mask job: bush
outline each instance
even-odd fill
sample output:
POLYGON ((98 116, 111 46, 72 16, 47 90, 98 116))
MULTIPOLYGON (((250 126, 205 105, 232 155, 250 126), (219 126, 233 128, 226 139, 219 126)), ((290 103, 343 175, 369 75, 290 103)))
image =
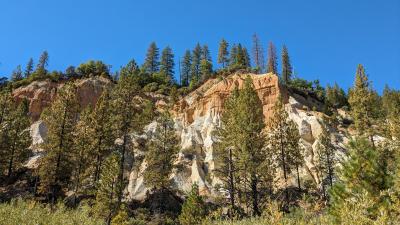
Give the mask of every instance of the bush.
POLYGON ((19 200, 14 200, 10 203, 5 203, 0 205, 0 224, 15 225, 24 224, 28 225, 41 224, 64 225, 74 224, 87 225, 91 225, 104 224, 104 221, 93 218, 89 216, 90 208, 86 206, 83 206, 77 209, 67 209, 64 205, 60 204, 56 205, 52 209, 49 207, 33 201, 25 201, 18 199, 19 200))

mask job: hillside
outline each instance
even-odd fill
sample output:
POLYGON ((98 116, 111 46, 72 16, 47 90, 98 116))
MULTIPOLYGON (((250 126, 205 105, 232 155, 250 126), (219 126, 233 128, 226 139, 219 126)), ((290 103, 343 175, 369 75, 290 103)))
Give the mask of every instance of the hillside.
MULTIPOLYGON (((316 148, 321 130, 321 125, 324 114, 311 109, 321 108, 321 103, 311 97, 307 99, 286 89, 279 85, 278 77, 272 74, 255 75, 251 74, 234 74, 223 79, 217 78, 209 80, 198 88, 182 98, 171 108, 177 134, 180 138, 180 150, 178 159, 175 163, 181 167, 180 171, 175 171, 171 176, 176 189, 185 192, 189 191, 193 182, 199 185, 201 194, 208 196, 221 194, 214 188, 219 182, 212 172, 215 165, 213 151, 215 140, 213 136, 214 129, 219 125, 224 103, 235 87, 242 88, 245 77, 249 76, 252 78, 254 87, 262 103, 265 122, 269 119, 278 96, 282 95, 286 104, 286 109, 290 117, 298 126, 301 137, 301 143, 305 150, 304 159, 306 163, 301 169, 302 183, 310 183, 316 186, 320 185, 321 180, 315 168, 316 154, 316 148)), ((40 115, 44 108, 50 105, 56 96, 57 90, 62 87, 64 83, 55 83, 48 80, 32 83, 14 90, 14 97, 19 100, 25 98, 29 100, 29 109, 31 117, 35 122, 30 129, 33 140, 33 148, 37 148, 42 143, 46 136, 46 125, 39 120, 40 115)), ((80 105, 84 107, 95 104, 104 87, 112 85, 107 79, 94 77, 75 81, 80 105)), ((143 184, 143 177, 139 175, 146 169, 146 163, 142 162, 139 167, 136 161, 136 165, 128 165, 133 170, 125 172, 129 175, 129 183, 126 190, 130 199, 144 200, 148 188, 143 184)), ((333 128, 331 133, 335 146, 343 152, 349 136, 345 129, 338 131, 333 128)), ((146 126, 144 135, 136 136, 135 142, 142 144, 155 128, 154 122, 146 126)), ((168 97, 163 95, 153 98, 159 107, 163 107, 162 101, 168 101, 168 97)), ((26 165, 33 166, 38 158, 34 156, 26 165)), ((144 154, 136 148, 135 154, 144 154)), ((295 186, 295 178, 293 177, 291 183, 295 186)))

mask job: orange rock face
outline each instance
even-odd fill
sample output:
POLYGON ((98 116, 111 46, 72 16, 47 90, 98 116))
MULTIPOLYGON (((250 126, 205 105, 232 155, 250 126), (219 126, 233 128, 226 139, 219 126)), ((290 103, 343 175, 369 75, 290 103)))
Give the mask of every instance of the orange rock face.
POLYGON ((210 111, 214 115, 222 113, 224 103, 230 94, 235 88, 235 87, 242 88, 246 77, 251 75, 254 87, 262 103, 264 115, 266 120, 271 116, 274 104, 280 93, 286 99, 285 95, 279 86, 278 77, 272 74, 254 75, 256 74, 242 75, 236 75, 221 80, 219 79, 212 79, 208 81, 195 91, 191 93, 175 105, 175 113, 182 116, 185 124, 191 124, 197 117, 201 117, 210 111))
MULTIPOLYGON (((23 100, 23 99, 27 99, 29 103, 29 111, 31 118, 35 121, 39 119, 42 112, 45 108, 51 105, 55 98, 57 94, 57 90, 65 84, 62 82, 57 83, 49 80, 45 80, 43 81, 36 81, 26 86, 18 88, 13 91, 13 95, 15 99, 19 102, 23 100)), ((80 104, 83 108, 89 105, 94 105, 100 96, 102 92, 104 87, 112 84, 108 79, 100 77, 93 77, 95 78, 90 78, 76 81, 75 83, 77 87, 78 96, 80 104)))

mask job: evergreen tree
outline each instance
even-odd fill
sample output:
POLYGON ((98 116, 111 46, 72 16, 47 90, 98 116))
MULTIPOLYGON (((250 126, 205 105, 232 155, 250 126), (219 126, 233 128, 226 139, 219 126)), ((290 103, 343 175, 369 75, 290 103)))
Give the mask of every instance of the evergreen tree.
POLYGON ((200 225, 205 218, 207 214, 207 209, 203 199, 199 194, 199 188, 197 184, 193 184, 192 186, 192 190, 191 191, 187 197, 182 207, 182 210, 180 215, 179 216, 179 220, 180 224, 185 225, 196 225, 196 224, 200 225))
POLYGON ((145 182, 148 186, 152 186, 156 189, 168 189, 170 185, 169 179, 169 175, 173 168, 173 162, 175 159, 178 148, 179 141, 177 135, 175 134, 174 123, 170 116, 166 111, 156 120, 158 124, 155 132, 151 138, 147 146, 147 152, 146 157, 147 167, 144 173, 145 182))
POLYGON ((21 68, 21 67, 22 66, 18 65, 15 70, 13 70, 11 77, 11 79, 13 82, 18 81, 23 79, 23 74, 21 68))
POLYGON ((74 204, 76 204, 77 196, 82 192, 81 188, 83 184, 87 182, 89 175, 85 172, 90 162, 90 157, 92 153, 90 146, 90 134, 89 132, 91 124, 90 115, 91 115, 91 111, 90 107, 85 108, 80 114, 80 118, 75 127, 74 131, 74 135, 73 156, 72 154, 73 159, 72 162, 74 163, 73 168, 72 179, 74 195, 74 204))
POLYGON ((145 60, 143 67, 144 71, 150 74, 151 74, 155 73, 159 71, 159 64, 160 66, 159 57, 159 50, 155 42, 152 42, 148 48, 145 60))
POLYGON ((344 106, 348 105, 347 97, 343 89, 339 87, 339 86, 336 82, 332 88, 330 85, 327 86, 326 91, 326 96, 325 101, 328 106, 336 108, 340 108, 344 106))
POLYGON ((300 151, 298 144, 299 138, 297 125, 293 121, 289 120, 288 113, 286 112, 282 97, 279 97, 278 101, 275 104, 272 117, 270 118, 268 123, 269 131, 269 139, 271 151, 276 157, 278 166, 281 167, 285 184, 285 196, 286 204, 288 204, 289 198, 288 194, 287 185, 288 176, 291 172, 291 169, 294 168, 298 169, 302 161, 300 151))
POLYGON ((385 162, 389 157, 381 157, 387 154, 382 151, 378 151, 370 142, 363 138, 350 142, 349 147, 349 155, 347 160, 343 162, 336 173, 338 178, 338 180, 330 190, 331 203, 332 205, 331 210, 334 215, 339 216, 337 213, 349 198, 356 202, 359 201, 358 197, 363 193, 373 201, 368 210, 371 216, 376 216, 379 208, 384 206, 387 198, 383 193, 393 186, 393 182, 390 173, 388 173, 388 166, 385 162))
POLYGON ((233 210, 236 210, 236 200, 235 202, 237 190, 236 182, 238 150, 237 146, 239 145, 236 138, 237 133, 239 129, 237 121, 238 120, 236 111, 237 104, 239 97, 239 91, 237 86, 224 104, 224 109, 223 113, 221 117, 221 126, 217 128, 215 136, 218 141, 217 143, 215 153, 215 164, 217 165, 214 171, 215 175, 223 181, 224 188, 228 190, 229 197, 230 213, 230 218, 234 217, 233 216, 233 210))
POLYGON ((245 53, 241 44, 239 43, 237 47, 236 62, 237 66, 241 67, 245 67, 246 65, 246 57, 245 53))
MULTIPOLYGON (((264 153, 263 150, 265 143, 265 138, 263 132, 265 126, 263 113, 262 104, 253 86, 252 79, 248 76, 245 81, 244 86, 239 95, 239 115, 238 124, 242 134, 237 134, 238 143, 240 143, 238 147, 240 152, 239 163, 241 170, 240 176, 243 177, 248 178, 248 183, 253 216, 259 216, 261 212, 259 208, 260 206, 259 199, 260 192, 259 188, 260 182, 260 175, 270 171, 260 171, 260 166, 267 157, 264 153)), ((247 180, 243 181, 247 183, 247 180)))
POLYGON ((102 170, 99 182, 99 187, 96 194, 96 199, 94 207, 94 211, 98 217, 104 218, 108 225, 112 219, 121 207, 119 197, 123 194, 119 192, 123 189, 120 187, 119 176, 121 157, 118 153, 115 152, 108 156, 105 161, 103 166, 102 164, 102 170))
POLYGON ((76 68, 73 66, 68 66, 65 71, 65 75, 67 79, 71 79, 78 78, 79 76, 77 72, 76 73, 76 68))
POLYGON ((131 59, 126 66, 122 67, 120 71, 120 76, 134 76, 139 74, 140 70, 138 65, 134 59, 131 59))
POLYGON ((165 192, 170 188, 171 182, 170 184, 169 176, 172 171, 173 167, 173 163, 179 150, 178 146, 179 142, 177 135, 175 134, 174 123, 170 116, 166 111, 157 119, 157 127, 155 132, 151 138, 147 146, 147 153, 145 158, 147 163, 147 167, 144 173, 144 181, 146 186, 153 187, 155 191, 159 191, 162 196, 160 199, 160 203, 162 213, 165 210, 163 206, 162 202, 166 200, 163 199, 165 192))
POLYGON ((49 57, 48 52, 46 51, 44 51, 41 55, 39 59, 39 61, 36 68, 35 73, 39 76, 43 76, 47 74, 47 70, 46 69, 48 65, 49 57))
POLYGON ((254 89, 251 78, 247 76, 243 90, 235 90, 225 105, 225 110, 221 119, 222 121, 221 128, 217 129, 217 137, 219 141, 216 153, 216 159, 220 165, 216 170, 216 175, 220 177, 224 182, 230 196, 230 205, 233 211, 236 207, 235 202, 235 195, 239 187, 246 187, 240 192, 249 193, 248 200, 251 200, 251 206, 253 215, 259 215, 260 186, 266 174, 271 172, 266 170, 264 162, 268 159, 268 155, 264 150, 265 138, 263 134, 264 125, 262 108, 260 99, 254 89))
POLYGON ((331 188, 333 186, 334 172, 334 168, 336 163, 335 154, 336 150, 334 145, 332 144, 330 135, 329 130, 327 126, 323 126, 321 134, 319 135, 317 147, 317 154, 318 158, 317 167, 318 172, 321 182, 321 186, 322 192, 325 197, 326 191, 326 180, 331 188))
POLYGON ((90 142, 89 148, 93 159, 90 163, 90 170, 92 174, 93 180, 93 186, 97 183, 100 177, 101 171, 101 167, 103 163, 104 158, 109 154, 114 145, 114 141, 117 137, 113 131, 112 122, 112 109, 110 91, 107 89, 105 89, 100 97, 97 102, 95 107, 93 111, 89 116, 88 120, 90 128, 86 131, 89 135, 88 139, 90 142))
POLYGON ((385 88, 383 92, 382 101, 383 110, 386 118, 383 124, 383 127, 386 128, 386 135, 389 139, 393 139, 400 140, 400 117, 399 119, 400 111, 400 91, 392 89, 391 89, 387 86, 385 86, 385 88))
POLYGON ((238 50, 238 46, 235 44, 234 44, 231 49, 230 51, 229 66, 232 67, 237 65, 237 60, 238 50))
POLYGON ((24 74, 25 78, 31 77, 29 76, 32 74, 34 65, 34 62, 32 58, 30 58, 27 64, 24 74))
POLYGON ((200 65, 200 70, 201 80, 204 81, 210 78, 212 74, 212 66, 211 62, 205 59, 202 59, 200 65))
POLYGON ((204 60, 209 61, 207 62, 212 62, 211 55, 209 50, 208 45, 204 45, 202 48, 201 55, 201 59, 204 60))
POLYGON ((224 69, 229 63, 229 57, 228 48, 229 44, 225 41, 227 40, 222 39, 219 46, 218 57, 218 63, 223 65, 222 66, 224 69))
POLYGON ((203 54, 202 51, 203 50, 199 43, 198 43, 194 49, 192 53, 192 57, 191 74, 191 82, 195 83, 196 85, 200 80, 200 66, 203 54))
POLYGON ((282 75, 283 83, 288 85, 291 79, 292 73, 292 67, 290 62, 290 58, 289 56, 287 47, 284 44, 282 51, 282 75))
POLYGON ((242 51, 243 51, 244 60, 244 64, 245 68, 251 68, 251 63, 249 54, 247 50, 247 48, 243 47, 242 51))
MULTIPOLYGON (((140 121, 139 115, 140 115, 141 104, 139 100, 135 96, 139 94, 140 88, 135 81, 134 77, 130 76, 122 76, 113 91, 112 100, 111 106, 113 110, 112 112, 113 116, 111 121, 112 121, 114 133, 115 137, 119 137, 122 139, 117 148, 120 154, 120 162, 119 164, 120 168, 118 178, 118 187, 123 188, 125 183, 124 170, 126 154, 129 152, 133 154, 132 149, 130 138, 131 138, 131 133, 140 129, 143 124, 143 121, 140 121)), ((120 195, 118 197, 120 203, 122 199, 122 190, 119 190, 120 195)))
POLYGON ((192 58, 190 50, 186 50, 182 61, 182 70, 181 68, 182 75, 181 73, 182 79, 182 86, 188 86, 191 79, 191 70, 192 58))
POLYGON ((270 73, 277 74, 277 58, 276 51, 275 47, 272 42, 270 42, 268 48, 268 56, 267 69, 267 73, 270 73))
POLYGON ((76 94, 76 87, 72 84, 67 84, 59 91, 56 99, 50 107, 42 113, 42 119, 48 128, 47 137, 42 146, 42 148, 46 154, 40 161, 39 169, 40 185, 40 193, 49 194, 53 203, 59 191, 68 184, 73 168, 73 155, 74 137, 73 133, 75 125, 77 121, 77 115, 79 110, 79 106, 76 94))
POLYGON ((257 73, 262 73, 264 69, 264 51, 260 42, 259 38, 257 34, 254 34, 253 37, 253 46, 252 51, 253 57, 253 61, 256 68, 257 73))
POLYGON ((296 170, 297 178, 297 183, 299 191, 301 191, 301 185, 299 169, 301 167, 304 165, 303 148, 301 147, 299 143, 300 137, 299 131, 297 125, 293 121, 289 121, 288 124, 288 128, 287 132, 288 136, 288 140, 287 157, 289 164, 292 168, 296 170))
POLYGON ((373 128, 374 123, 377 118, 379 114, 380 107, 378 105, 378 96, 376 92, 372 89, 367 76, 365 73, 365 69, 362 65, 358 65, 354 86, 350 89, 349 94, 349 102, 351 109, 351 114, 354 120, 354 125, 357 131, 360 135, 364 135, 370 138, 371 141, 374 145, 373 135, 374 137, 375 132, 373 128))
POLYGON ((161 58, 160 71, 165 74, 166 77, 167 75, 167 80, 172 81, 173 79, 175 62, 174 64, 174 55, 171 48, 168 46, 164 49, 163 49, 161 58))
POLYGON ((28 115, 28 104, 25 100, 17 106, 16 102, 11 100, 6 102, 4 107, 7 108, 8 114, 5 116, 3 121, 0 125, 0 161, 1 175, 5 169, 7 172, 7 176, 11 177, 14 171, 22 167, 22 165, 28 157, 30 152, 28 149, 31 143, 31 139, 29 131, 30 123, 28 115))

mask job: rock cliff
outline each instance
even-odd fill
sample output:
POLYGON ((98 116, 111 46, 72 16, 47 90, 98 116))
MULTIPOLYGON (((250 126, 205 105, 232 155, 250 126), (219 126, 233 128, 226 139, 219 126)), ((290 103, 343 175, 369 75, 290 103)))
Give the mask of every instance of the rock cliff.
MULTIPOLYGON (((215 140, 212 132, 219 126, 224 103, 231 92, 236 87, 241 88, 247 75, 251 77, 255 88, 262 103, 264 116, 266 121, 272 114, 273 107, 280 94, 283 98, 288 115, 298 126, 301 137, 301 143, 304 148, 304 155, 305 165, 300 170, 303 183, 310 183, 319 184, 321 181, 316 170, 315 163, 317 159, 316 154, 316 147, 318 143, 318 137, 321 132, 321 120, 325 114, 310 109, 321 109, 324 105, 317 100, 309 97, 305 97, 287 90, 279 85, 278 77, 272 74, 255 75, 251 74, 236 74, 223 78, 211 79, 176 103, 171 111, 174 118, 176 131, 181 139, 181 149, 175 162, 176 167, 170 177, 176 189, 185 192, 190 190, 192 183, 196 182, 200 186, 201 195, 218 195, 219 190, 214 189, 219 180, 213 175, 214 163, 214 156, 213 152, 215 140)), ((58 90, 64 84, 58 84, 48 81, 42 81, 33 83, 25 87, 21 87, 14 91, 14 97, 18 99, 27 98, 30 102, 30 109, 31 115, 34 120, 38 119, 44 107, 50 105, 58 90)), ((137 165, 131 165, 126 168, 133 168, 125 172, 130 182, 126 188, 126 193, 129 199, 143 200, 148 190, 143 181, 142 173, 146 168, 146 161, 136 161, 137 165)), ((108 80, 101 78, 90 78, 76 81, 80 101, 82 106, 95 103, 105 85, 111 85, 108 80)), ((331 132, 333 143, 339 150, 345 151, 345 145, 348 140, 347 129, 336 130, 332 128, 331 132)), ((46 129, 41 121, 37 121, 32 126, 31 134, 35 145, 41 143, 46 136, 46 129)), ((146 127, 143 134, 132 134, 133 142, 140 146, 155 129, 157 123, 153 122, 146 127)), ((156 106, 162 107, 167 99, 165 96, 157 96, 156 106)), ((40 150, 36 156, 26 165, 34 166, 37 158, 41 156, 40 150)), ((145 154, 136 147, 134 155, 139 156, 145 154)), ((294 183, 296 179, 292 178, 290 182, 294 183)), ((276 177, 279 181, 279 173, 276 177)))
MULTIPOLYGON (((26 86, 20 87, 14 90, 13 93, 14 98, 18 101, 22 101, 22 99, 27 99, 29 102, 29 110, 31 118, 35 121, 39 119, 41 114, 43 110, 51 104, 56 96, 57 90, 63 86, 65 82, 53 82, 48 79, 41 81, 35 81, 26 86)), ((105 78, 99 77, 94 77, 92 78, 85 79, 74 81, 77 88, 79 101, 82 107, 85 107, 90 104, 94 105, 101 94, 104 87, 111 84, 111 81, 105 78)))
MULTIPOLYGON (((305 166, 301 170, 302 181, 317 184, 321 182, 316 169, 316 148, 321 130, 321 120, 324 114, 309 109, 322 108, 322 103, 317 100, 298 95, 280 87, 278 77, 272 74, 256 75, 252 74, 246 75, 236 74, 222 79, 218 78, 209 80, 200 87, 176 103, 173 112, 176 130, 181 139, 181 150, 176 164, 177 168, 171 176, 176 188, 182 191, 189 191, 192 183, 196 182, 199 186, 202 195, 214 195, 219 193, 214 187, 220 182, 213 174, 214 164, 213 150, 215 141, 213 137, 213 132, 219 125, 224 103, 231 92, 236 87, 241 88, 247 75, 251 77, 255 88, 262 103, 264 115, 266 122, 271 115, 274 105, 280 94, 283 98, 290 118, 298 125, 301 138, 301 144, 304 149, 305 166)), ((127 191, 130 198, 139 200, 143 199, 147 190, 140 175, 146 168, 144 161, 139 170, 132 170, 127 191)), ((343 150, 347 139, 345 130, 340 132, 332 129, 331 132, 336 148, 343 150)), ((290 182, 294 183, 296 179, 292 178, 290 182)))

